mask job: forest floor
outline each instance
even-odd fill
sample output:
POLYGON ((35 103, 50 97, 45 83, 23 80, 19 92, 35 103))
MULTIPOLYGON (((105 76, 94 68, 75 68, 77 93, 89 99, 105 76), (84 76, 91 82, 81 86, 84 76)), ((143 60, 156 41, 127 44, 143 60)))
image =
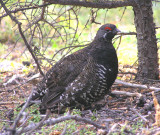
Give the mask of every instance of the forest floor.
MULTIPOLYGON (((58 124, 50 126, 44 126, 40 129, 34 131, 33 134, 43 134, 58 135, 63 133, 61 132, 65 132, 65 134, 73 134, 77 135, 90 134, 111 134, 116 135, 120 134, 133 135, 137 134, 142 135, 142 134, 146 135, 150 135, 154 134, 156 135, 160 134, 160 130, 155 123, 156 119, 155 118, 155 113, 157 116, 153 102, 152 90, 129 87, 125 87, 119 84, 114 84, 111 91, 119 91, 142 94, 142 97, 137 96, 117 95, 116 97, 106 96, 104 100, 98 104, 105 104, 101 109, 93 111, 84 111, 74 110, 71 115, 77 115, 83 118, 88 118, 100 125, 106 127, 105 130, 99 129, 88 123, 81 122, 72 120, 64 121, 58 124)), ((35 74, 31 73, 31 72, 27 75, 17 70, 16 73, 11 71, 9 72, 5 72, 1 73, 2 79, 0 86, 0 129, 4 132, 6 128, 10 128, 19 112, 20 111, 14 110, 14 116, 11 110, 15 109, 19 105, 26 100, 30 93, 32 89, 39 80, 38 78, 28 82, 28 80, 35 74)), ((27 122, 25 123, 25 127, 27 126, 32 122, 40 122, 41 116, 38 111, 37 106, 35 106, 26 110, 27 117, 27 122)), ((119 74, 119 77, 128 82, 127 80, 132 76, 127 74, 119 74)), ((67 114, 62 115, 58 115, 52 114, 49 118, 56 118, 67 115, 67 114)), ((152 83, 156 87, 160 86, 160 82, 152 83)), ((138 83, 132 80, 131 80, 129 82, 138 83)), ((123 66, 123 70, 127 70, 123 66)))
MULTIPOLYGON (((127 135, 156 135, 160 134, 160 121, 159 100, 156 104, 156 109, 155 109, 153 100, 159 97, 159 92, 157 92, 153 98, 152 92, 156 90, 150 89, 149 90, 150 85, 158 88, 160 87, 160 81, 151 80, 146 84, 142 84, 148 87, 148 89, 144 89, 137 87, 131 87, 116 83, 112 87, 111 92, 119 91, 124 93, 119 94, 113 97, 106 95, 105 99, 99 102, 99 106, 105 105, 99 109, 83 111, 75 110, 71 111, 71 114, 66 113, 62 115, 53 114, 49 116, 49 119, 56 120, 61 119, 61 121, 55 123, 49 126, 45 125, 33 131, 32 134, 41 134, 58 135, 62 134, 75 135, 101 135, 105 134, 112 135, 120 135, 118 134, 127 135), (68 115, 69 116, 75 116, 79 116, 77 120, 69 119, 68 115), (97 124, 103 128, 94 126, 97 124), (67 117, 67 120, 63 119, 67 117), (92 122, 88 121, 92 119, 92 122)), ((37 69, 29 67, 23 65, 27 63, 21 62, 14 62, 14 59, 20 57, 16 54, 24 49, 20 48, 21 49, 16 49, 16 53, 10 58, 12 60, 3 60, 0 64, 0 104, 0 134, 4 134, 11 129, 16 118, 20 112, 20 109, 16 110, 17 106, 18 106, 26 100, 30 94, 33 87, 38 83, 41 78, 36 78, 35 75, 37 75, 37 69)), ((37 123, 43 119, 44 115, 41 115, 38 110, 38 106, 33 106, 23 112, 23 116, 17 124, 15 129, 18 130, 25 128, 34 123, 37 123)), ((119 74, 117 78, 123 80, 124 82, 128 82, 142 85, 141 83, 134 80, 136 73, 136 67, 132 67, 128 65, 119 65, 119 74)))

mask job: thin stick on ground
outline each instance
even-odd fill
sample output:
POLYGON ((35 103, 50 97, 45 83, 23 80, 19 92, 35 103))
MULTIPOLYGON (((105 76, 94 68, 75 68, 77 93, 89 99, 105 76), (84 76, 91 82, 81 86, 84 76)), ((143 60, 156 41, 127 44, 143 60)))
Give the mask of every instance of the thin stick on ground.
POLYGON ((28 98, 28 99, 22 108, 18 115, 14 121, 11 131, 14 131, 12 132, 16 131, 16 127, 18 122, 20 119, 22 115, 22 114, 27 107, 31 99, 33 93, 33 89, 29 97, 28 98))
POLYGON ((132 93, 124 91, 117 91, 115 90, 111 92, 112 94, 119 95, 123 95, 131 97, 141 97, 143 95, 140 93, 132 93))
POLYGON ((15 104, 19 104, 19 102, 12 101, 10 102, 1 102, 0 105, 8 105, 15 104))
POLYGON ((111 135, 114 130, 118 125, 116 122, 110 129, 107 135, 111 135))
MULTIPOLYGON (((107 131, 109 130, 105 127, 103 126, 102 126, 99 124, 98 124, 95 122, 89 119, 80 117, 80 116, 75 115, 71 116, 72 115, 69 115, 65 116, 59 117, 55 119, 51 119, 45 120, 42 124, 41 122, 41 126, 46 125, 48 126, 57 124, 58 123, 68 120, 72 120, 70 119, 75 120, 81 122, 82 122, 93 125, 94 126, 99 129, 103 129, 107 131)), ((16 133, 17 134, 21 133, 19 132, 24 133, 25 133, 29 132, 39 125, 39 123, 32 123, 30 124, 26 127, 23 129, 23 132, 21 132, 21 130, 17 130, 16 133)))
POLYGON ((65 135, 67 130, 67 125, 65 125, 65 126, 62 133, 61 134, 61 135, 65 135))
POLYGON ((117 79, 115 81, 116 84, 121 84, 127 87, 131 87, 143 89, 147 89, 154 90, 156 92, 160 91, 160 88, 156 87, 155 87, 144 85, 137 84, 125 82, 117 79))
POLYGON ((149 123, 149 121, 139 113, 133 108, 130 108, 130 110, 134 112, 136 114, 144 121, 147 123, 149 123))

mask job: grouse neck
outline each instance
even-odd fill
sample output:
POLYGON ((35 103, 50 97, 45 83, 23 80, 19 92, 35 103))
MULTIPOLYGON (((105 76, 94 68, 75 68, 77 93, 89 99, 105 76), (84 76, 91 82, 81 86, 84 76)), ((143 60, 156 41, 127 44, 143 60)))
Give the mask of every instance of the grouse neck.
POLYGON ((94 49, 108 49, 106 48, 110 49, 113 49, 114 48, 112 42, 112 40, 106 40, 103 38, 98 38, 100 39, 95 39, 91 44, 91 48, 94 49))
POLYGON ((96 39, 98 41, 108 43, 112 43, 112 39, 108 39, 103 37, 96 39))

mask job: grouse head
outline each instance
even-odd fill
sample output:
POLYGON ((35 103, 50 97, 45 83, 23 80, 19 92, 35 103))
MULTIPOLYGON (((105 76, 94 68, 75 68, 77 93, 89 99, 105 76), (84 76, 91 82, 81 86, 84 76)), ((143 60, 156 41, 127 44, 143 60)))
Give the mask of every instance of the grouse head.
POLYGON ((97 33, 95 38, 97 39, 101 39, 102 38, 107 41, 111 41, 118 32, 120 32, 120 30, 116 28, 116 26, 112 24, 104 24, 106 25, 102 25, 99 29, 97 33))

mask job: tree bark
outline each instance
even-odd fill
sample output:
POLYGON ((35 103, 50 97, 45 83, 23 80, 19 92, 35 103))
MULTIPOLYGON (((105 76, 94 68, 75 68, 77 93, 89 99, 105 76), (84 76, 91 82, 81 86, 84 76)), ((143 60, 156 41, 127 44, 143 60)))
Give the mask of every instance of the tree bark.
POLYGON ((135 0, 114 0, 110 1, 106 0, 44 0, 50 4, 54 4, 67 5, 80 6, 84 7, 97 8, 109 8, 107 9, 114 8, 128 6, 132 6, 136 5, 135 0))
POLYGON ((133 8, 135 16, 134 20, 137 33, 138 54, 138 70, 137 79, 139 80, 152 79, 156 79, 156 81, 159 77, 158 64, 158 54, 156 34, 155 29, 155 25, 153 21, 152 0, 139 0, 137 4, 137 6, 133 6, 133 8))

